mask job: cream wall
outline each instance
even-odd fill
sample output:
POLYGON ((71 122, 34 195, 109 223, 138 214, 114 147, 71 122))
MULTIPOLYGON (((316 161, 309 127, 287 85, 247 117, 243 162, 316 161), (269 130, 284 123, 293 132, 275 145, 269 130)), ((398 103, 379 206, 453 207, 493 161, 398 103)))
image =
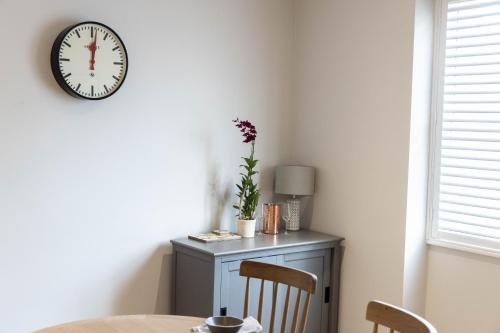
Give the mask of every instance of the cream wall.
POLYGON ((234 219, 230 205, 241 156, 248 153, 231 121, 238 116, 256 122, 259 132, 257 155, 261 162, 264 199, 269 196, 271 183, 270 168, 286 158, 287 113, 290 107, 291 79, 292 6, 288 0, 219 0, 69 1, 63 0, 29 1, 0 0, 0 39, 1 43, 0 102, 0 332, 24 333, 40 327, 66 321, 112 314, 167 312, 170 260, 169 239, 218 226, 218 221, 227 226, 234 219), (97 102, 81 101, 68 96, 55 83, 49 68, 50 47, 57 34, 67 26, 85 20, 97 20, 109 25, 119 33, 128 48, 130 69, 122 89, 110 99, 97 102))
POLYGON ((316 166, 318 171, 312 223, 312 228, 346 237, 345 252, 342 264, 340 318, 340 333, 370 332, 369 324, 364 320, 366 305, 370 299, 381 299, 402 305, 403 292, 406 204, 411 109, 414 5, 414 0, 388 0, 376 1, 354 0, 296 0, 296 65, 294 151, 296 162, 316 166))
POLYGON ((437 247, 430 247, 429 256, 426 307, 426 317, 435 324, 440 333, 468 333, 473 332, 496 333, 500 331, 500 260, 496 258, 473 254, 437 247))
POLYGON ((370 299, 376 298, 399 304, 425 315, 441 333, 466 333, 475 332, 496 333, 500 331, 500 259, 424 245, 426 165, 431 74, 433 1, 296 0, 296 62, 294 129, 296 162, 318 166, 317 192, 309 203, 312 208, 312 228, 345 236, 345 253, 342 265, 340 317, 340 333, 368 332, 370 328, 364 319, 365 306, 370 299))
POLYGON ((408 182, 408 168, 416 148, 409 143, 423 139, 409 130, 414 111, 425 109, 424 71, 411 76, 426 64, 426 49, 415 49, 425 41, 429 0, 418 0, 416 13, 414 0, 230 0, 108 1, 22 1, 0 0, 0 38, 2 45, 0 80, 0 308, 3 332, 18 333, 59 322, 118 313, 168 313, 170 261, 169 239, 232 222, 230 202, 240 156, 246 152, 229 120, 238 116, 256 121, 259 131, 258 156, 261 160, 264 201, 271 193, 271 167, 286 160, 318 166, 317 192, 312 201, 312 228, 346 237, 342 274, 340 321, 341 333, 370 331, 363 317, 367 301, 376 297, 421 311, 425 300, 425 314, 442 333, 498 332, 500 260, 434 247, 429 250, 426 264, 416 215, 420 205, 406 198, 422 197, 418 184, 408 182), (75 100, 61 91, 51 76, 48 59, 53 38, 67 25, 92 18, 116 28, 128 47, 131 71, 121 91, 107 101, 89 102, 75 100))
POLYGON ((421 315, 425 314, 425 295, 427 276, 427 245, 425 241, 426 216, 427 208, 427 192, 429 152, 429 129, 432 92, 430 83, 432 79, 433 31, 433 16, 434 0, 415 0, 415 18, 413 48, 413 63, 410 141, 408 171, 408 186, 407 195, 405 253, 403 307, 421 315))

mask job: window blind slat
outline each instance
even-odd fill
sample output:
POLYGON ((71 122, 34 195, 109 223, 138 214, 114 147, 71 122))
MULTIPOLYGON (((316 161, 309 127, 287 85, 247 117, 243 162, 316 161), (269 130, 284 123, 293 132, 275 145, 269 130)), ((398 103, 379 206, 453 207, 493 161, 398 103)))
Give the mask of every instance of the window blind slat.
POLYGON ((456 20, 448 21, 446 26, 446 30, 461 29, 473 28, 478 27, 493 26, 499 23, 497 16, 489 16, 491 17, 472 18, 464 20, 456 20))
POLYGON ((483 28, 485 27, 496 26, 500 24, 494 20, 486 21, 482 20, 478 20, 478 23, 473 20, 469 20, 468 22, 460 22, 460 24, 457 23, 457 21, 453 22, 449 22, 447 26, 447 31, 450 31, 468 29, 483 28))
POLYGON ((498 61, 492 61, 488 62, 473 62, 467 63, 461 62, 463 63, 457 62, 447 62, 445 66, 449 68, 452 67, 458 68, 463 67, 470 67, 489 66, 496 66, 500 65, 500 62, 498 61))
POLYGON ((461 233, 465 234, 469 236, 474 236, 487 238, 489 239, 500 240, 500 230, 497 230, 477 225, 472 225, 459 222, 455 221, 448 221, 443 219, 439 221, 441 226, 440 230, 447 231, 455 233, 461 233))
POLYGON ((500 133, 492 131, 465 131, 467 130, 460 131, 446 130, 442 132, 445 139, 447 139, 472 141, 497 142, 500 140, 500 133))
POLYGON ((448 98, 444 100, 445 103, 456 104, 500 104, 500 100, 496 99, 484 100, 470 100, 464 99, 460 100, 459 98, 448 98))
POLYGON ((480 151, 470 150, 450 149, 442 148, 442 152, 441 159, 458 159, 474 161, 481 161, 500 162, 500 153, 495 153, 480 151))
POLYGON ((468 2, 457 4, 451 4, 450 2, 449 10, 450 14, 452 12, 471 9, 482 8, 491 6, 498 5, 500 4, 500 0, 491 0, 489 1, 480 1, 468 2))
MULTIPOLYGON (((469 81, 447 81, 446 83, 445 81, 445 86, 453 86, 465 85, 469 85, 473 84, 469 81)), ((483 82, 474 82, 474 86, 487 85, 499 85, 500 83, 500 81, 485 81, 483 82)))
POLYGON ((454 30, 454 31, 450 32, 447 37, 447 40, 452 41, 460 41, 460 39, 467 38, 491 37, 494 37, 499 35, 500 33, 496 31, 494 32, 474 33, 462 33, 464 32, 458 33, 458 32, 454 30))
POLYGON ((455 114, 462 113, 485 114, 496 114, 500 113, 500 111, 496 111, 480 110, 467 110, 451 109, 447 109, 449 110, 444 110, 443 114, 455 114))
POLYGON ((494 220, 490 223, 497 225, 500 229, 500 225, 496 220, 500 219, 500 207, 495 208, 485 207, 478 207, 478 205, 471 204, 467 204, 451 202, 443 199, 440 203, 439 209, 444 212, 463 215, 467 217, 471 216, 475 218, 482 218, 492 220, 494 220))
POLYGON ((446 131, 460 132, 479 133, 500 133, 500 124, 493 122, 481 123, 483 122, 468 122, 464 121, 462 122, 444 121, 443 124, 443 130, 446 131))
POLYGON ((449 79, 449 77, 458 76, 477 76, 500 75, 500 70, 498 71, 483 71, 471 72, 467 71, 451 73, 449 71, 447 74, 447 79, 449 79))
MULTIPOLYGON (((479 120, 464 119, 458 118, 455 113, 447 113, 449 114, 444 114, 449 116, 450 114, 456 117, 448 117, 444 119, 443 120, 444 123, 451 123, 449 124, 457 123, 461 123, 482 124, 496 124, 500 123, 500 120, 492 119, 483 119, 485 120, 477 119, 479 120)), ((500 114, 496 113, 490 113, 486 115, 500 115, 500 114)), ((466 113, 461 113, 464 114, 466 113)))
POLYGON ((485 90, 481 91, 465 90, 452 89, 448 89, 446 90, 445 91, 445 95, 499 95, 499 93, 495 91, 489 91, 485 90))
POLYGON ((453 192, 453 190, 441 190, 440 195, 442 200, 452 202, 456 204, 460 203, 466 205, 474 205, 478 207, 500 209, 498 205, 498 196, 486 196, 475 193, 463 193, 464 187, 458 190, 460 193, 453 192))
POLYGON ((500 42, 489 42, 491 43, 485 42, 471 42, 469 41, 468 43, 456 44, 451 44, 446 46, 447 49, 465 48, 482 47, 487 47, 496 46, 500 45, 500 42))
POLYGON ((491 16, 495 16, 500 15, 500 11, 496 10, 490 10, 492 11, 475 12, 471 11, 469 12, 463 11, 465 12, 464 14, 460 13, 456 14, 454 13, 450 13, 449 17, 449 21, 455 21, 471 19, 480 18, 491 16))
MULTIPOLYGON (((461 141, 447 140, 443 140, 441 144, 441 150, 449 149, 460 150, 469 152, 475 152, 479 154, 482 153, 493 153, 500 152, 500 144, 496 143, 487 142, 461 141)), ((441 154, 445 154, 446 152, 442 150, 441 154)))
POLYGON ((454 157, 450 157, 442 156, 441 163, 442 167, 455 168, 459 168, 475 170, 495 171, 500 173, 500 160, 489 160, 470 158, 454 157))
POLYGON ((458 207, 464 207, 462 206, 469 207, 478 208, 491 209, 496 211, 500 210, 500 207, 498 207, 497 202, 493 200, 488 200, 476 198, 475 197, 473 201, 471 197, 463 197, 445 194, 441 192, 441 203, 445 204, 454 205, 458 207))
POLYGON ((483 199, 488 200, 496 200, 496 201, 500 200, 500 191, 498 191, 487 189, 480 189, 467 187, 463 187, 458 185, 448 185, 441 183, 441 191, 440 193, 471 198, 483 199))
POLYGON ((475 180, 482 180, 492 182, 500 182, 500 174, 495 171, 485 170, 481 170, 469 168, 454 167, 442 166, 441 169, 441 175, 444 176, 454 177, 475 180))
POLYGON ((441 174, 441 184, 444 185, 457 186, 470 188, 491 190, 494 191, 500 191, 500 182, 498 181, 486 180, 476 179, 465 177, 459 177, 451 175, 445 175, 441 174))
POLYGON ((439 218, 442 220, 447 222, 458 223, 462 225, 466 225, 492 229, 500 231, 500 226, 497 225, 495 219, 490 219, 470 216, 466 216, 459 214, 455 213, 451 213, 443 211, 440 211, 439 218))
POLYGON ((490 123, 496 123, 500 121, 500 112, 481 113, 471 112, 449 112, 444 114, 443 115, 443 121, 448 122, 469 122, 472 124, 485 122, 490 123))
POLYGON ((453 85, 445 86, 444 92, 447 94, 496 94, 500 96, 500 84, 496 84, 490 83, 486 85, 467 83, 469 84, 453 85))
POLYGON ((465 58, 469 59, 471 58, 476 59, 476 57, 488 57, 495 56, 495 57, 500 55, 500 50, 492 50, 490 51, 478 50, 475 52, 471 52, 471 50, 463 50, 462 48, 461 52, 449 52, 449 53, 446 57, 448 62, 452 60, 458 61, 461 58, 465 58))

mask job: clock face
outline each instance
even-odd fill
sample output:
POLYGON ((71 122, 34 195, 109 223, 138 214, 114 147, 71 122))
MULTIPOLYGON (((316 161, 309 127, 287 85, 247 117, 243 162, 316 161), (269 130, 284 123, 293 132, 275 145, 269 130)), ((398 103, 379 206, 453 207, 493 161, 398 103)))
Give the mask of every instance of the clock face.
POLYGON ((96 100, 105 98, 110 96, 120 88, 126 76, 128 65, 127 53, 124 44, 116 33, 108 27, 100 23, 94 22, 84 22, 68 28, 61 32, 54 43, 51 55, 51 66, 55 79, 64 90, 74 97, 96 100))

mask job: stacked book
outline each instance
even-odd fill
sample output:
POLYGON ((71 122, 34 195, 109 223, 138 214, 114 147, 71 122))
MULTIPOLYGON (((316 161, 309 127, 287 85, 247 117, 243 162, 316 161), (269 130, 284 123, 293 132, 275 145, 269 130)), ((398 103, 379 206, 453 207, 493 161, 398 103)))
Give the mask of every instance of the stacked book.
POLYGON ((241 239, 241 236, 230 232, 225 230, 214 230, 214 231, 207 233, 197 234, 188 236, 189 238, 190 239, 206 243, 223 241, 241 239))

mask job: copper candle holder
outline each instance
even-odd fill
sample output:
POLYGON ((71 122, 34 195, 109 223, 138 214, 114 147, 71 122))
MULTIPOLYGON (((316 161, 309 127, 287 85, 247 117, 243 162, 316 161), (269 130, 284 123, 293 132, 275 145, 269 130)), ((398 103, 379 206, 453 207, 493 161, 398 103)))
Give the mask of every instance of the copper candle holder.
POLYGON ((274 203, 264 203, 264 212, 263 217, 264 215, 263 228, 263 233, 267 234, 271 234, 273 235, 278 234, 281 214, 280 213, 280 204, 274 203))

